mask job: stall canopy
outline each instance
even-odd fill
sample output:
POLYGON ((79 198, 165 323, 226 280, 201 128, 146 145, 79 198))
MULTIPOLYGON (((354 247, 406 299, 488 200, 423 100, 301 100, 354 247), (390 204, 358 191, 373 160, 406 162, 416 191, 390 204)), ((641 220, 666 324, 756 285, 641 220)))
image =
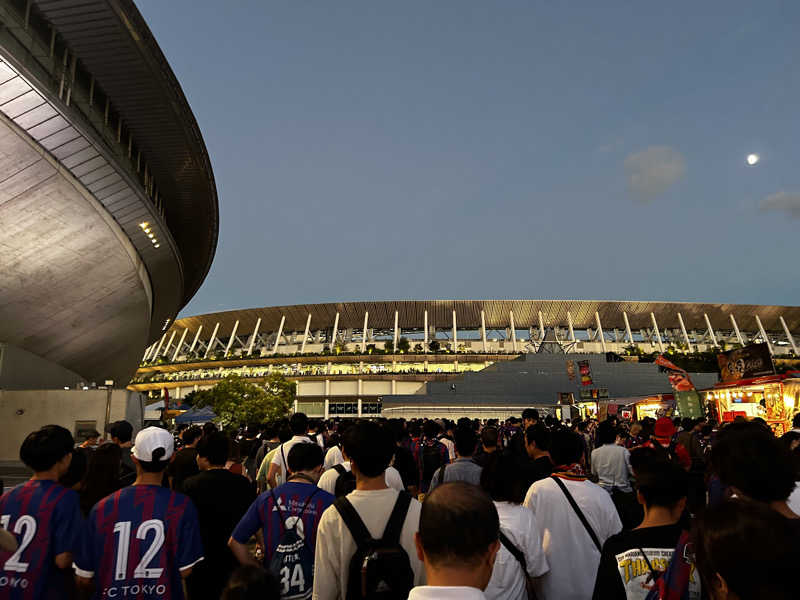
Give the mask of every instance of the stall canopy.
POLYGON ((210 407, 204 407, 202 408, 193 408, 176 417, 175 418, 175 423, 178 424, 203 423, 211 421, 217 417, 210 407))

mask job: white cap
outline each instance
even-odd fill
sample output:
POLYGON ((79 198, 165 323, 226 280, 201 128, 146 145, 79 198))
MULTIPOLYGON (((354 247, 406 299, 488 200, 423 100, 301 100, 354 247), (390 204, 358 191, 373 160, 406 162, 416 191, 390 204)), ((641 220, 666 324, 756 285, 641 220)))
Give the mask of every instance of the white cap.
POLYGON ((174 450, 174 439, 172 435, 164 429, 150 426, 140 431, 136 436, 132 454, 139 460, 147 462, 154 462, 153 453, 158 449, 163 449, 165 453, 158 458, 158 452, 155 462, 166 462, 172 457, 174 450))

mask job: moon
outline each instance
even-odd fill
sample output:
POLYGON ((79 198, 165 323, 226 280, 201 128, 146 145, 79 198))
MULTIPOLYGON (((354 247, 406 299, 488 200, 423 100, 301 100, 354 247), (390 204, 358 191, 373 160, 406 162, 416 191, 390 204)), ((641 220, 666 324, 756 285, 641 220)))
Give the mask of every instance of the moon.
POLYGON ((752 153, 746 157, 746 161, 749 166, 754 166, 760 161, 760 157, 758 154, 752 153))

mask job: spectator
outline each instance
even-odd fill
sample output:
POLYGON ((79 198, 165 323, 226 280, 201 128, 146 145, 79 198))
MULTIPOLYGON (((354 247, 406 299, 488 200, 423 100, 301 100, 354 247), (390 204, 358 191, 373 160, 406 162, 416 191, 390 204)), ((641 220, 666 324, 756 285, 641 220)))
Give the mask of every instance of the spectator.
POLYGON ((437 470, 432 479, 429 491, 445 482, 463 481, 475 485, 480 485, 481 467, 474 462, 472 458, 477 444, 477 436, 471 428, 461 427, 456 429, 454 436, 455 450, 457 458, 452 464, 445 464, 437 470))
POLYGON ((236 475, 246 476, 246 471, 243 462, 244 455, 242 453, 241 446, 235 438, 233 434, 228 437, 228 459, 226 462, 225 468, 236 475))
POLYGON ((100 433, 96 430, 91 430, 86 433, 86 439, 80 444, 79 448, 93 449, 97 447, 101 442, 100 437, 100 433))
POLYGON ((303 413, 296 413, 291 416, 289 424, 293 437, 279 447, 274 456, 270 465, 267 478, 271 488, 277 487, 279 478, 281 482, 286 481, 287 466, 286 458, 292 447, 298 443, 313 443, 306 435, 308 427, 308 417, 303 413))
POLYGON ((417 556, 424 564, 428 584, 411 589, 409 600, 422 600, 448 598, 463 600, 481 600, 485 598, 483 591, 489 583, 495 561, 500 545, 498 538, 500 529, 498 515, 494 505, 484 491, 473 485, 463 482, 446 483, 430 493, 422 508, 419 524, 419 530, 415 537, 417 556))
POLYGON ((519 459, 509 454, 494 453, 483 470, 481 476, 481 486, 490 496, 494 502, 500 521, 501 536, 501 547, 497 555, 489 584, 485 591, 486 598, 490 600, 527 600, 526 577, 539 577, 545 574, 549 569, 542 545, 542 538, 533 513, 521 505, 526 491, 518 471, 519 459), (521 553, 525 566, 517 557, 521 553))
POLYGON ((255 497, 255 487, 243 476, 234 474, 225 468, 228 450, 228 437, 221 433, 214 433, 200 439, 196 447, 199 473, 183 481, 183 491, 192 500, 197 510, 201 537, 206 559, 195 567, 186 582, 190 598, 219 597, 225 585, 238 563, 228 547, 228 540, 231 532, 245 513, 255 497))
POLYGON ((278 429, 279 443, 271 450, 265 454, 257 473, 256 478, 257 488, 260 493, 270 488, 267 477, 273 459, 280 448, 281 444, 291 439, 292 435, 287 423, 278 429))
POLYGON ((336 443, 327 450, 324 462, 324 470, 326 471, 332 468, 336 465, 345 462, 341 449, 341 440, 344 434, 344 433, 351 423, 352 422, 346 421, 339 423, 336 436, 336 443))
POLYGON ((637 447, 642 448, 654 448, 662 454, 665 460, 669 460, 678 464, 688 471, 691 466, 691 459, 687 448, 674 439, 676 431, 673 421, 666 417, 661 417, 655 423, 654 428, 654 432, 650 440, 637 447))
POLYGON ((79 493, 83 486, 87 471, 88 463, 88 451, 79 447, 72 450, 72 458, 67 472, 60 477, 58 482, 63 486, 79 493))
POLYGON ((498 450, 498 431, 496 427, 488 426, 481 431, 479 448, 475 455, 473 460, 481 467, 485 467, 491 457, 498 450))
POLYGON ((117 444, 101 444, 90 456, 84 485, 80 492, 80 504, 83 515, 87 516, 94 505, 103 498, 116 491, 121 487, 118 475, 121 467, 122 451, 117 444))
POLYGON ((756 599, 787 600, 797 598, 798 594, 795 576, 800 557, 797 541, 797 531, 785 527, 785 519, 765 505, 743 501, 728 501, 705 512, 700 520, 695 545, 696 561, 703 587, 712 600, 735 600, 756 599))
POLYGON ((549 452, 551 436, 551 432, 542 423, 538 423, 527 428, 525 432, 525 444, 528 461, 523 462, 524 474, 526 489, 536 481, 549 477, 553 469, 553 464, 549 452))
POLYGON ((149 426, 137 434, 132 456, 137 468, 137 477, 133 485, 120 490, 100 501, 90 512, 80 549, 75 558, 75 570, 80 582, 89 585, 94 578, 97 590, 102 590, 104 597, 122 597, 126 595, 145 594, 178 600, 184 600, 182 579, 189 576, 194 565, 204 558, 196 509, 188 497, 161 486, 164 472, 174 452, 174 438, 167 430, 149 426))
POLYGON ((522 428, 513 434, 509 441, 509 449, 519 457, 524 459, 527 458, 526 447, 526 438, 525 433, 529 427, 536 425, 539 421, 539 415, 538 410, 531 408, 525 408, 522 413, 522 428))
POLYGON ((119 446, 121 450, 121 462, 119 480, 120 487, 131 485, 136 478, 137 474, 137 470, 131 458, 131 453, 133 430, 133 426, 128 422, 123 420, 109 424, 108 431, 110 442, 119 446))
POLYGON ((67 569, 72 565, 73 552, 77 549, 83 524, 77 493, 60 485, 57 480, 68 472, 73 455, 74 440, 69 431, 57 425, 49 425, 27 435, 20 448, 20 460, 34 472, 29 481, 10 490, 0 498, 0 512, 3 528, 16 535, 16 541, 19 545, 14 554, 4 548, 1 552, 0 581, 4 580, 1 596, 5 598, 22 598, 36 600, 48 597, 67 597, 70 589, 67 569), (19 595, 15 595, 11 588, 11 581, 16 581, 19 595))
POLYGON ((250 474, 254 481, 257 481, 257 473, 267 453, 279 446, 281 442, 278 436, 278 428, 276 424, 272 423, 268 423, 262 427, 262 431, 261 436, 262 442, 256 454, 254 465, 254 471, 250 474))
MULTIPOLYGON (((638 485, 637 498, 644 508, 644 518, 640 525, 634 529, 610 537, 604 544, 594 590, 594 599, 599 600, 643 600, 655 585, 649 568, 641 569, 643 560, 659 573, 666 570, 683 530, 680 520, 685 507, 688 488, 688 474, 675 464, 654 457, 642 468, 637 468, 636 473, 638 485)), ((688 585, 689 598, 700 598, 700 585, 696 575, 692 571, 688 585)), ((640 456, 653 450, 640 450, 640 456)))
POLYGON ((419 526, 420 504, 405 493, 386 487, 385 474, 394 448, 377 423, 361 422, 349 428, 344 440, 344 450, 351 460, 352 470, 356 477, 356 490, 337 501, 337 505, 325 511, 319 524, 315 556, 314 600, 331 600, 349 597, 348 590, 359 587, 360 579, 350 580, 352 569, 360 574, 362 565, 353 559, 359 549, 350 528, 343 518, 342 511, 348 514, 352 524, 357 518, 374 541, 389 533, 386 529, 392 514, 396 513, 399 534, 397 544, 407 556, 410 572, 397 572, 393 576, 404 580, 407 575, 409 586, 424 583, 424 574, 421 563, 417 557, 414 536, 419 526), (404 518, 400 519, 403 507, 407 507, 404 518))
POLYGON ((414 457, 419 469, 420 477, 420 490, 423 494, 427 492, 434 474, 441 466, 450 462, 449 453, 446 446, 436 439, 439 431, 439 425, 433 421, 426 421, 423 426, 423 430, 424 436, 422 440, 414 449, 414 457))
POLYGON ((454 426, 450 420, 440 419, 436 421, 440 428, 440 432, 437 439, 448 449, 448 458, 449 462, 455 461, 454 426))
POLYGON ((261 567, 247 564, 240 567, 234 572, 221 596, 221 600, 279 600, 281 596, 280 587, 276 578, 270 573, 261 567))
POLYGON ((617 430, 609 421, 603 421, 597 429, 599 447, 592 451, 591 472, 598 477, 598 484, 610 494, 619 514, 625 529, 630 529, 640 522, 633 517, 638 511, 634 510, 636 503, 636 498, 632 490, 629 477, 631 472, 630 459, 630 451, 616 443, 618 435, 617 430))
POLYGON ((597 485, 587 480, 583 468, 583 442, 577 433, 562 430, 552 433, 550 454, 555 465, 553 476, 533 483, 527 493, 523 504, 531 509, 543 534, 543 545, 550 571, 537 582, 537 594, 543 598, 582 599, 591 597, 593 586, 592 576, 576 576, 576 574, 596 573, 599 563, 602 544, 612 535, 621 531, 621 522, 609 494, 597 485))
POLYGON ((317 443, 324 451, 325 447, 325 437, 322 431, 322 425, 319 420, 314 419, 310 419, 308 423, 308 430, 307 435, 311 441, 317 443))
POLYGON ((418 493, 419 485, 419 474, 412 452, 402 443, 408 434, 405 430, 401 421, 397 419, 392 419, 387 425, 387 432, 391 433, 396 445, 394 452, 393 466, 399 473, 405 489, 414 497, 418 493))
POLYGON ((184 447, 175 453, 174 458, 167 469, 167 473, 171 488, 176 491, 183 492, 183 482, 190 477, 200 472, 196 461, 197 455, 197 451, 196 447, 203 434, 203 430, 199 426, 193 425, 182 431, 181 437, 184 447))
POLYGON ((259 464, 256 464, 256 457, 262 445, 262 441, 258 437, 260 433, 258 427, 251 425, 246 427, 243 440, 240 445, 240 450, 241 454, 244 458, 244 474, 251 479, 255 478, 256 472, 259 464))

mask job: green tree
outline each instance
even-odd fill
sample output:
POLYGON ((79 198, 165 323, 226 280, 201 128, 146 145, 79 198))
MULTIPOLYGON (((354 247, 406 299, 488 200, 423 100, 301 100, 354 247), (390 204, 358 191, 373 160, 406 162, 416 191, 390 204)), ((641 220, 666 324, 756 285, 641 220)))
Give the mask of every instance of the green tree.
POLYGON ((397 348, 398 352, 403 353, 408 352, 410 348, 410 343, 408 339, 404 337, 400 337, 397 344, 397 348))
POLYGON ((440 342, 435 339, 434 339, 429 342, 428 347, 430 352, 435 353, 440 351, 441 347, 441 346, 440 342))
POLYGON ((209 406, 217 416, 217 421, 225 427, 259 423, 278 419, 287 415, 296 397, 296 383, 287 380, 281 373, 271 373, 263 386, 249 382, 237 375, 229 375, 209 390, 196 394, 193 398, 197 407, 209 406))

